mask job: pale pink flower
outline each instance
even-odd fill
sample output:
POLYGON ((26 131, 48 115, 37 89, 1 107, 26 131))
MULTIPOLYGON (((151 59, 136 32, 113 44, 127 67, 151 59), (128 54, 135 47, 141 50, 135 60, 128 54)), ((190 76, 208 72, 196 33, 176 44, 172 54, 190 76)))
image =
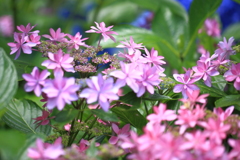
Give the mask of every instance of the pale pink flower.
MULTIPOLYGON (((88 149, 90 145, 89 141, 82 139, 81 139, 78 149, 79 152, 84 152, 88 149)), ((95 144, 96 147, 101 145, 97 142, 95 144)))
POLYGON ((216 54, 222 58, 223 59, 229 59, 230 54, 231 55, 234 55, 235 53, 235 52, 232 48, 232 46, 234 39, 233 37, 229 38, 228 42, 224 36, 224 40, 219 42, 218 44, 218 48, 219 49, 215 50, 214 56, 216 54))
POLYGON ((31 26, 31 25, 29 22, 26 27, 22 25, 18 26, 17 27, 18 30, 24 33, 25 36, 29 34, 38 34, 39 32, 39 30, 38 30, 31 32, 30 31, 37 25, 31 26))
POLYGON ((36 43, 37 44, 41 44, 40 40, 41 36, 35 34, 31 34, 30 36, 29 34, 29 37, 27 41, 28 42, 36 43))
POLYGON ((119 45, 115 47, 122 48, 127 48, 128 49, 128 53, 129 55, 133 55, 135 52, 141 50, 139 49, 144 49, 144 45, 143 47, 141 42, 140 44, 135 43, 131 35, 130 37, 130 41, 129 42, 127 41, 128 42, 119 41, 124 45, 119 45))
POLYGON ((224 112, 222 108, 214 108, 213 113, 215 113, 221 121, 225 121, 227 118, 228 117, 231 115, 234 109, 234 106, 230 106, 232 107, 228 107, 224 112))
POLYGON ((55 159, 57 160, 60 156, 65 154, 65 152, 61 143, 61 138, 58 138, 54 143, 54 144, 45 143, 40 139, 38 138, 36 141, 36 147, 34 147, 28 148, 27 155, 28 157, 33 159, 36 160, 40 160, 55 159))
POLYGON ((44 37, 49 39, 54 42, 67 42, 67 39, 65 38, 66 34, 61 32, 61 28, 58 28, 56 31, 56 33, 51 27, 50 29, 49 32, 50 30, 50 35, 45 35, 47 34, 41 35, 44 37))
POLYGON ((82 37, 82 35, 78 32, 74 35, 76 36, 73 36, 69 34, 67 35, 70 39, 70 41, 68 42, 73 49, 74 47, 77 51, 79 49, 79 45, 80 46, 88 47, 88 45, 84 44, 86 43, 82 41, 84 41, 88 39, 89 38, 85 38, 81 39, 82 37))
POLYGON ((220 33, 221 31, 219 26, 219 22, 218 24, 217 20, 213 19, 208 19, 210 18, 206 19, 204 23, 205 29, 208 35, 214 37, 220 37, 220 33))
POLYGON ((23 51, 23 53, 27 54, 31 54, 32 52, 32 47, 36 46, 36 43, 31 42, 27 42, 28 37, 23 34, 17 33, 15 31, 14 36, 14 40, 16 43, 11 42, 7 45, 11 47, 11 51, 10 55, 15 54, 13 53, 17 52, 16 55, 15 59, 17 59, 20 55, 22 49, 23 51))
POLYGON ((14 31, 14 27, 13 20, 12 16, 8 15, 4 15, 0 17, 0 33, 4 36, 8 37, 12 36, 12 35, 14 31))
POLYGON ((160 124, 161 122, 166 120, 167 121, 172 121, 176 119, 177 117, 177 115, 176 115, 174 110, 167 110, 167 108, 166 104, 160 103, 160 105, 158 107, 156 106, 153 107, 154 113, 151 114, 147 116, 147 118, 150 122, 151 123, 156 123, 160 124))
POLYGON ((229 138, 228 143, 232 148, 232 149, 229 154, 229 157, 232 159, 240 159, 240 139, 230 139, 229 138))
POLYGON ((60 110, 62 110, 64 107, 66 103, 69 104, 73 101, 79 100, 76 92, 79 90, 80 86, 76 84, 75 83, 75 79, 73 78, 65 78, 61 76, 61 74, 54 78, 56 79, 46 81, 46 82, 43 89, 42 90, 47 96, 48 97, 47 106, 48 109, 52 109, 55 107, 56 107, 60 110))
POLYGON ((240 90, 240 63, 236 64, 232 64, 231 68, 226 72, 225 72, 224 76, 226 81, 234 81, 234 86, 236 90, 240 90))
POLYGON ((48 117, 50 114, 51 113, 45 110, 42 110, 42 116, 40 116, 36 118, 31 118, 35 120, 34 125, 36 122, 37 127, 36 125, 36 129, 41 125, 45 125, 49 124, 50 120, 51 119, 55 118, 55 116, 49 117, 48 117))
POLYGON ((200 89, 196 86, 198 85, 192 84, 198 80, 199 79, 193 78, 191 79, 192 70, 187 70, 185 74, 173 74, 173 76, 177 82, 184 83, 182 84, 178 84, 174 86, 173 92, 176 93, 182 92, 183 97, 186 98, 187 98, 187 93, 188 91, 191 95, 194 90, 198 90, 200 89))
POLYGON ((115 38, 110 34, 114 34, 117 35, 119 34, 115 32, 111 29, 113 26, 106 27, 104 22, 101 22, 99 25, 96 21, 95 23, 97 27, 97 28, 93 26, 91 26, 91 30, 86 31, 86 33, 101 33, 102 37, 103 35, 104 41, 105 41, 109 39, 109 38, 113 40, 115 42, 116 42, 115 38))
POLYGON ((109 143, 112 144, 117 144, 117 142, 121 139, 123 139, 129 136, 130 126, 130 124, 126 124, 121 130, 115 123, 112 123, 112 128, 116 135, 115 137, 115 135, 111 136, 110 140, 109 138, 109 143))
POLYGON ((25 91, 28 92, 34 91, 35 95, 39 97, 40 96, 42 92, 41 90, 45 83, 46 79, 50 74, 51 73, 46 70, 43 70, 41 73, 37 67, 34 67, 32 72, 30 73, 32 74, 23 74, 22 76, 27 82, 24 87, 25 91))
POLYGON ((204 55, 208 52, 202 45, 198 45, 197 52, 203 55, 204 55))
POLYGON ((79 97, 83 98, 87 98, 87 103, 89 104, 94 102, 98 102, 104 111, 108 111, 108 110, 110 106, 110 100, 118 100, 118 95, 117 95, 119 88, 115 83, 114 85, 114 79, 111 77, 104 79, 102 75, 100 74, 97 75, 99 76, 94 76, 90 78, 92 79, 87 79, 86 82, 89 88, 85 88, 80 94, 79 97))
POLYGON ((63 69, 67 72, 72 72, 74 73, 75 71, 73 65, 71 63, 73 62, 74 58, 69 56, 71 55, 69 54, 64 54, 60 48, 56 53, 53 53, 49 52, 48 55, 49 59, 44 61, 43 63, 42 61, 42 66, 46 66, 48 69, 52 69, 61 71, 62 76, 63 74, 62 68, 63 69))

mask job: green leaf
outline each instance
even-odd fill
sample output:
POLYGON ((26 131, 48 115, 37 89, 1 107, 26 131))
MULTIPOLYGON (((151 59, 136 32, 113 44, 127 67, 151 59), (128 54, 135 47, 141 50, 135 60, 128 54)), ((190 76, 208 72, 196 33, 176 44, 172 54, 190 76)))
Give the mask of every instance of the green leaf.
POLYGON ((195 83, 200 89, 201 93, 206 93, 210 95, 212 97, 221 97, 226 96, 226 93, 215 87, 214 86, 210 87, 206 86, 203 82, 197 81, 199 82, 195 82, 195 83))
POLYGON ((168 96, 157 94, 159 93, 155 93, 153 94, 148 93, 144 95, 143 99, 149 100, 152 101, 157 101, 168 100, 172 100, 172 98, 168 96))
POLYGON ((117 26, 113 28, 114 31, 118 33, 118 35, 114 35, 115 38, 118 43, 114 43, 114 42, 110 40, 106 41, 107 42, 101 41, 100 45, 104 48, 113 48, 120 44, 120 41, 125 41, 125 40, 129 41, 131 35, 133 38, 135 43, 141 43, 149 49, 153 48, 152 47, 159 52, 159 54, 164 56, 171 66, 175 68, 180 68, 182 67, 181 62, 178 56, 176 56, 180 53, 172 46, 173 45, 163 38, 160 37, 153 32, 149 30, 132 26, 128 25, 120 25, 122 26, 117 26))
MULTIPOLYGON (((222 0, 194 0, 191 5, 190 7, 189 16, 189 41, 184 53, 183 54, 184 58, 185 56, 189 57, 193 58, 193 54, 191 51, 191 47, 194 45, 196 37, 197 37, 198 31, 201 27, 205 20, 213 14, 219 6, 221 4, 222 0)), ((187 59, 188 61, 190 60, 188 59, 187 59)))
POLYGON ((63 110, 56 114, 56 116, 54 120, 57 122, 62 123, 64 122, 67 123, 74 119, 77 115, 78 114, 78 110, 74 109, 70 109, 66 110, 63 110))
POLYGON ((228 40, 230 37, 234 37, 234 39, 240 39, 240 23, 236 23, 231 25, 224 31, 222 36, 227 38, 228 40))
POLYGON ((18 81, 23 80, 22 75, 23 74, 28 72, 25 71, 29 71, 28 70, 33 68, 34 66, 26 62, 21 61, 17 60, 16 60, 13 62, 17 71, 18 81))
POLYGON ((17 77, 17 73, 13 63, 12 62, 3 50, 4 49, 0 48, 0 89, 0 109, 6 106, 12 98, 14 95, 17 89, 18 84, 17 77))
POLYGON ((222 75, 217 75, 219 76, 213 76, 212 79, 212 84, 216 84, 214 85, 218 87, 218 89, 220 89, 222 91, 224 91, 224 89, 227 83, 225 79, 224 79, 222 75))
POLYGON ((110 111, 106 112, 101 109, 92 109, 91 112, 96 115, 101 119, 106 121, 117 122, 119 121, 118 117, 113 113, 111 112, 113 111, 110 111))
POLYGON ((117 115, 120 119, 122 121, 128 124, 129 123, 133 126, 139 129, 141 129, 145 126, 147 122, 146 118, 139 113, 139 111, 135 110, 130 110, 131 107, 125 105, 122 105, 115 107, 110 110, 117 115))
MULTIPOLYGON (((162 2, 157 11, 154 15, 154 18, 152 22, 152 28, 153 32, 157 34, 160 37, 166 40, 176 48, 179 37, 185 33, 186 33, 187 27, 188 16, 185 10, 178 2, 171 0, 161 0, 161 2, 162 2)), ((179 57, 179 52, 178 55, 179 57)))
POLYGON ((125 0, 127 1, 131 1, 131 2, 136 4, 142 8, 154 11, 157 11, 158 8, 161 0, 125 0))
POLYGON ((141 102, 141 98, 140 98, 135 95, 137 94, 132 91, 128 93, 123 96, 121 96, 119 100, 122 102, 132 105, 132 109, 134 106, 134 109, 136 109, 140 107, 141 102))
POLYGON ((44 134, 47 135, 50 133, 51 129, 51 127, 47 125, 38 127, 35 131, 36 125, 32 123, 35 121, 31 118, 35 118, 38 117, 42 115, 42 111, 39 106, 35 105, 37 104, 29 100, 20 100, 14 99, 6 106, 7 110, 4 115, 3 114, 2 120, 11 127, 21 131, 25 133, 31 134, 33 133, 34 134, 39 133, 39 132, 44 134))
POLYGON ((239 107, 240 103, 240 95, 228 95, 226 96, 225 96, 215 101, 215 106, 218 107, 225 107, 227 106, 238 105, 239 107))

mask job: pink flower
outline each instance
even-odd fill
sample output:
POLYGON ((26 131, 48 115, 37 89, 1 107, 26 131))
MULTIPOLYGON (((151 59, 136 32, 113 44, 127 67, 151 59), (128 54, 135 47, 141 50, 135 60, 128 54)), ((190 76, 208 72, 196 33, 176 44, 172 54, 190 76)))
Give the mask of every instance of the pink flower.
POLYGON ((225 72, 224 76, 226 81, 234 81, 234 88, 235 86, 236 90, 240 90, 240 63, 236 64, 232 64, 231 68, 226 72, 225 72))
POLYGON ((48 70, 43 70, 41 73, 37 67, 34 67, 32 72, 30 73, 32 74, 23 74, 22 76, 27 82, 24 87, 25 91, 28 92, 34 91, 35 95, 39 97, 40 96, 42 92, 41 90, 45 83, 46 78, 50 75, 50 72, 46 71, 48 70))
POLYGON ((8 15, 4 15, 0 17, 0 32, 3 36, 10 37, 11 37, 14 31, 13 19, 12 16, 8 15))
POLYGON ((36 46, 36 43, 31 42, 27 42, 28 37, 23 34, 17 33, 15 31, 14 36, 14 41, 18 43, 11 43, 13 42, 8 43, 8 47, 9 46, 11 47, 11 51, 10 55, 15 54, 13 53, 17 52, 16 55, 15 59, 17 59, 20 55, 22 49, 23 51, 23 53, 27 54, 31 54, 32 52, 31 46, 32 47, 36 46))
POLYGON ((30 31, 36 26, 31 26, 29 22, 26 27, 22 25, 18 26, 17 27, 18 30, 24 33, 25 36, 29 34, 29 33, 32 34, 38 34, 39 32, 39 30, 38 30, 31 32, 30 31))
POLYGON ((108 111, 110 105, 109 102, 111 100, 116 100, 119 98, 117 94, 119 89, 114 83, 114 81, 112 77, 106 79, 105 80, 101 74, 98 74, 98 76, 94 76, 90 78, 92 79, 87 79, 86 82, 89 88, 85 88, 80 94, 79 96, 82 98, 87 98, 87 102, 88 104, 99 101, 98 102, 104 111, 108 111))
POLYGON ((109 38, 113 40, 115 42, 116 42, 115 38, 110 34, 114 34, 117 35, 119 34, 115 32, 111 29, 113 26, 106 27, 104 22, 101 22, 100 25, 96 22, 95 23, 97 27, 97 28, 93 26, 91 26, 91 30, 86 31, 86 33, 101 33, 104 39, 104 41, 108 40, 109 38))
POLYGON ((117 143, 119 139, 123 139, 129 136, 130 126, 130 124, 126 124, 125 127, 124 125, 122 129, 119 129, 119 128, 116 124, 112 123, 112 128, 113 130, 116 134, 116 136, 111 136, 110 140, 109 138, 109 143, 112 144, 117 144, 117 143))
POLYGON ((231 115, 234 109, 234 106, 230 106, 232 107, 228 107, 224 112, 222 108, 214 108, 213 113, 215 113, 221 121, 225 121, 227 118, 228 117, 231 115))
POLYGON ((49 124, 50 120, 51 119, 55 118, 55 116, 49 117, 48 119, 48 117, 50 113, 51 112, 45 111, 47 110, 42 110, 42 116, 36 117, 38 118, 31 118, 35 120, 34 125, 36 122, 37 127, 36 125, 36 129, 41 125, 45 125, 49 124))
POLYGON ((231 152, 230 150, 229 157, 232 159, 240 159, 240 151, 239 153, 240 149, 240 139, 230 139, 229 138, 228 143, 232 148, 231 152))
POLYGON ((45 35, 47 34, 41 35, 44 37, 49 39, 54 42, 67 42, 67 39, 65 38, 66 34, 65 33, 61 33, 61 28, 58 28, 56 32, 51 28, 50 28, 49 32, 50 30, 50 35, 45 35))
POLYGON ((192 84, 198 80, 198 79, 195 78, 191 79, 191 75, 192 71, 191 70, 187 70, 185 74, 173 74, 173 76, 177 82, 184 83, 182 84, 178 84, 174 86, 173 92, 176 93, 182 92, 183 97, 186 98, 187 98, 187 92, 191 93, 191 95, 194 90, 199 90, 199 88, 194 84, 192 84))
POLYGON ((142 46, 142 43, 138 44, 135 43, 131 35, 130 37, 130 41, 128 42, 119 41, 124 45, 119 45, 116 47, 121 48, 127 48, 128 49, 128 53, 129 55, 133 55, 136 51, 139 51, 139 49, 143 49, 144 46, 142 46))
POLYGON ((151 123, 161 123, 161 122, 166 120, 167 121, 172 121, 176 119, 177 118, 177 114, 176 116, 175 111, 171 110, 166 110, 167 107, 166 104, 160 103, 160 105, 158 107, 156 106, 153 107, 154 113, 151 114, 147 116, 147 118, 150 122, 151 123))
POLYGON ((204 23, 205 28, 208 35, 214 37, 220 37, 220 31, 219 22, 218 24, 217 20, 213 19, 206 19, 204 23))
POLYGON ((222 139, 226 138, 226 133, 230 128, 231 126, 227 124, 225 125, 220 119, 216 119, 210 118, 209 117, 208 122, 199 122, 199 126, 200 125, 206 129, 206 133, 210 138, 211 139, 215 141, 216 141, 216 143, 220 144, 222 141, 222 139))
MULTIPOLYGON (((84 152, 88 149, 90 145, 89 141, 82 139, 81 140, 79 146, 78 151, 83 152, 84 152)), ((96 147, 101 145, 97 142, 95 144, 96 147)))
POLYGON ((132 63, 128 64, 123 63, 125 62, 120 61, 121 70, 117 70, 110 73, 110 75, 114 76, 114 77, 118 78, 117 82, 121 85, 119 86, 124 86, 126 83, 136 94, 139 90, 139 87, 137 83, 136 82, 137 79, 141 79, 141 71, 136 70, 136 64, 132 63))
POLYGON ((195 73, 194 73, 193 77, 195 77, 199 79, 203 79, 205 84, 209 87, 211 87, 211 76, 215 76, 220 74, 219 73, 214 67, 210 67, 211 65, 211 64, 210 60, 206 60, 205 62, 199 61, 197 61, 197 66, 192 67, 192 68, 195 73))
POLYGON ((29 148, 28 149, 28 154, 27 152, 28 157, 33 159, 35 160, 39 160, 56 159, 60 156, 65 154, 64 150, 61 148, 63 148, 61 142, 62 141, 61 138, 59 138, 53 143, 55 144, 44 143, 41 139, 37 139, 36 142, 36 148, 33 147, 29 148))
POLYGON ((59 74, 55 79, 46 81, 46 82, 43 89, 42 90, 47 96, 48 97, 47 106, 48 109, 52 109, 55 107, 56 107, 60 110, 62 110, 64 107, 66 103, 71 104, 71 101, 75 101, 78 100, 78 97, 76 92, 79 90, 80 86, 76 84, 75 83, 75 79, 73 78, 65 78, 63 77, 59 74))
POLYGON ((63 72, 62 69, 63 69, 68 72, 75 72, 75 71, 72 64, 71 63, 73 62, 74 58, 69 56, 71 55, 69 54, 64 54, 60 48, 57 52, 58 53, 53 53, 49 52, 48 54, 49 60, 44 60, 46 61, 42 62, 42 65, 47 67, 48 69, 52 69, 61 71, 61 72, 63 76, 63 72))
POLYGON ((80 46, 88 47, 88 45, 84 44, 86 43, 82 41, 84 41, 88 39, 89 38, 85 38, 81 39, 82 35, 81 36, 79 32, 78 32, 74 35, 76 36, 73 36, 69 34, 67 35, 70 39, 69 43, 71 46, 72 47, 76 49, 77 50, 79 49, 79 45, 80 46))
POLYGON ((220 59, 229 59, 230 54, 231 55, 234 55, 235 53, 235 52, 232 48, 232 46, 234 39, 233 37, 229 38, 228 43, 227 41, 225 37, 224 36, 224 41, 220 41, 218 44, 218 48, 215 52, 214 54, 216 54, 222 58, 220 59))
POLYGON ((40 39, 42 37, 35 34, 32 34, 28 37, 30 38, 26 41, 38 44, 41 44, 40 39))

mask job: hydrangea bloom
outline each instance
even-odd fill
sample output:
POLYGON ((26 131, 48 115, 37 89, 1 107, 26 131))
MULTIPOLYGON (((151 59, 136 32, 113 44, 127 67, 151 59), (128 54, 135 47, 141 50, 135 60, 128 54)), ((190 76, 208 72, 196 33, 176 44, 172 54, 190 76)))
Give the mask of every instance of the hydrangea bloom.
POLYGON ((234 39, 233 37, 229 38, 228 42, 224 36, 224 40, 219 42, 218 44, 218 48, 215 52, 215 54, 216 54, 221 57, 225 59, 229 59, 229 55, 234 55, 235 53, 235 52, 232 48, 232 46, 234 39))
POLYGON ((225 72, 224 76, 226 81, 234 81, 234 87, 238 90, 240 90, 240 63, 236 64, 232 64, 231 68, 226 72, 225 72))
POLYGON ((20 55, 22 49, 23 51, 23 53, 27 54, 31 54, 32 52, 31 46, 32 47, 36 46, 36 43, 31 42, 27 42, 28 37, 26 36, 23 35, 25 34, 17 33, 15 31, 14 36, 14 40, 16 43, 11 42, 7 45, 11 47, 11 51, 10 55, 15 53, 16 52, 17 52, 15 57, 15 61, 20 55))
POLYGON ((71 47, 76 49, 77 50, 79 49, 79 45, 80 46, 88 47, 88 45, 84 44, 86 43, 82 41, 84 41, 88 39, 89 38, 85 38, 81 39, 82 35, 78 32, 74 35, 76 36, 73 36, 69 34, 67 35, 70 39, 69 43, 71 46, 71 47))
POLYGON ((117 94, 119 89, 114 83, 114 81, 112 77, 106 79, 105 80, 101 74, 98 74, 98 76, 94 76, 90 78, 92 79, 87 79, 86 82, 89 88, 85 88, 80 94, 79 96, 82 98, 87 98, 87 102, 88 104, 99 101, 98 102, 104 111, 108 111, 110 105, 109 102, 111 100, 116 100, 119 98, 117 94))
POLYGON ((218 37, 220 36, 220 31, 221 31, 219 26, 219 22, 218 24, 217 20, 213 19, 206 19, 204 23, 204 24, 206 31, 209 36, 218 37))
POLYGON ((46 81, 46 82, 43 89, 41 90, 46 94, 48 98, 47 103, 47 105, 46 105, 48 109, 52 109, 55 107, 56 107, 60 110, 62 110, 64 107, 66 103, 71 104, 71 101, 75 101, 78 100, 78 97, 76 92, 79 90, 80 86, 76 84, 75 83, 75 79, 73 78, 65 78, 60 75, 62 74, 58 74, 58 76, 54 78, 56 79, 46 81))
POLYGON ((31 25, 29 22, 26 27, 22 25, 18 26, 17 27, 18 30, 24 33, 24 35, 33 34, 38 34, 39 32, 39 30, 38 30, 31 32, 30 31, 37 25, 31 26, 31 25))
POLYGON ((117 35, 119 34, 115 32, 111 29, 113 26, 106 27, 105 23, 103 22, 102 21, 99 25, 96 21, 95 23, 97 27, 97 28, 93 26, 91 26, 91 30, 86 31, 86 33, 101 33, 102 37, 103 35, 104 41, 106 41, 110 38, 111 39, 115 42, 116 42, 115 38, 110 34, 114 34, 117 35))
POLYGON ((34 67, 32 72, 30 73, 32 74, 23 74, 22 76, 27 82, 24 87, 25 91, 28 92, 34 91, 35 95, 39 97, 40 96, 42 92, 41 90, 45 83, 46 78, 50 75, 50 72, 46 71, 48 70, 43 70, 41 73, 37 67, 34 67))
POLYGON ((61 32, 61 28, 58 28, 56 31, 56 33, 51 27, 50 29, 49 32, 50 30, 50 35, 45 35, 47 34, 41 35, 44 37, 49 39, 54 42, 67 42, 67 39, 65 38, 66 34, 61 32))
POLYGON ((63 69, 68 72, 75 72, 75 71, 72 64, 71 63, 73 62, 74 58, 69 56, 71 55, 69 54, 64 54, 60 48, 56 53, 53 53, 49 52, 48 54, 49 60, 44 60, 46 61, 42 62, 42 65, 47 67, 48 69, 52 69, 61 71, 63 76, 63 72, 62 69, 63 69))
POLYGON ((41 139, 37 139, 36 142, 36 148, 34 147, 29 148, 27 153, 28 157, 33 159, 36 160, 56 159, 60 156, 65 154, 65 153, 62 146, 61 141, 62 141, 61 138, 59 138, 52 144, 44 143, 41 139))
POLYGON ((47 110, 42 110, 42 116, 40 116, 36 118, 31 118, 35 120, 34 124, 37 124, 36 129, 41 125, 45 125, 49 124, 50 120, 51 119, 55 118, 55 116, 49 117, 48 117, 50 113, 51 112, 45 111, 47 110))
POLYGON ((119 129, 119 128, 116 124, 112 123, 112 127, 113 131, 118 135, 114 136, 111 136, 110 140, 109 138, 109 143, 112 144, 117 144, 117 143, 119 139, 123 139, 129 136, 130 126, 130 124, 126 124, 125 127, 124 125, 122 129, 119 129))
POLYGON ((143 49, 144 46, 142 46, 142 43, 138 44, 136 44, 131 36, 130 37, 130 41, 128 42, 119 41, 124 45, 119 45, 116 47, 123 48, 127 48, 128 49, 128 53, 129 55, 133 55, 135 52, 141 50, 139 49, 143 49))

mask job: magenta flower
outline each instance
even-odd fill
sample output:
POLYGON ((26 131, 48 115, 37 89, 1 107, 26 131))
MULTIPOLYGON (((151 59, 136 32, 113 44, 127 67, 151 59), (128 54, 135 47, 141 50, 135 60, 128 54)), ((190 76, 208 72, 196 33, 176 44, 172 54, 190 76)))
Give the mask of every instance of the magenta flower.
POLYGON ((204 23, 205 28, 208 35, 214 37, 220 37, 220 33, 221 29, 220 31, 219 22, 218 24, 217 20, 213 19, 206 19, 204 23))
POLYGON ((61 33, 61 28, 58 28, 56 32, 51 28, 50 28, 49 32, 50 30, 50 35, 45 35, 47 34, 41 35, 44 37, 49 39, 54 42, 67 42, 67 39, 65 38, 66 34, 65 33, 61 33))
POLYGON ((23 74, 22 76, 27 82, 24 87, 25 91, 28 92, 34 91, 35 95, 39 97, 40 96, 42 92, 41 90, 45 83, 46 79, 50 74, 51 73, 46 70, 43 70, 41 73, 37 67, 34 67, 32 72, 30 73, 32 74, 23 74))
POLYGON ((44 60, 46 61, 42 62, 42 65, 47 67, 48 69, 52 69, 61 71, 62 75, 63 73, 62 69, 63 69, 67 72, 75 72, 75 71, 72 64, 71 63, 73 62, 74 58, 69 56, 71 55, 69 54, 64 54, 60 48, 56 53, 53 53, 49 52, 48 54, 49 60, 44 60))
POLYGON ((55 144, 44 143, 41 139, 37 139, 36 142, 36 148, 34 147, 28 148, 27 156, 35 160, 43 160, 52 159, 56 159, 62 155, 66 154, 65 153, 65 152, 61 143, 61 138, 59 138, 53 143, 55 144))
POLYGON ((52 109, 55 107, 56 107, 60 110, 62 110, 64 107, 66 103, 69 104, 73 101, 79 100, 76 92, 79 90, 80 86, 76 84, 75 83, 75 79, 73 78, 65 78, 60 75, 62 74, 58 74, 58 76, 54 78, 56 79, 46 81, 46 82, 43 89, 42 90, 47 96, 48 98, 47 103, 47 107, 48 109, 52 109))
POLYGON ((228 117, 231 115, 234 109, 234 106, 230 106, 232 107, 228 107, 224 112, 222 108, 214 108, 213 113, 215 113, 221 121, 225 121, 227 118, 228 117))
POLYGON ((31 42, 27 42, 28 37, 23 34, 17 33, 15 31, 14 36, 14 41, 18 43, 11 43, 13 42, 8 43, 8 47, 9 46, 11 47, 11 51, 10 55, 15 54, 13 53, 17 52, 16 54, 15 61, 20 55, 22 49, 23 51, 23 53, 27 54, 31 54, 32 52, 31 46, 32 47, 36 46, 36 43, 31 42))
POLYGON ((196 86, 198 85, 192 84, 198 80, 198 79, 195 78, 191 79, 191 72, 192 72, 191 70, 187 70, 185 74, 173 74, 173 76, 177 82, 184 83, 182 84, 178 84, 174 86, 173 92, 176 93, 182 92, 182 94, 184 98, 187 98, 187 92, 188 92, 192 94, 193 90, 198 90, 200 89, 196 86))
MULTIPOLYGON (((86 140, 82 139, 81 139, 78 149, 79 152, 85 152, 89 147, 90 146, 90 142, 86 140)), ((100 145, 97 141, 95 144, 96 147, 100 145)))
POLYGON ((47 110, 42 110, 42 116, 40 116, 36 118, 31 118, 35 120, 34 124, 36 124, 37 125, 35 129, 36 129, 41 125, 45 125, 49 124, 50 120, 51 119, 55 118, 55 116, 49 117, 48 117, 50 113, 51 112, 45 111, 47 110))
POLYGON ((236 90, 240 90, 240 63, 236 64, 232 64, 231 68, 226 72, 225 72, 224 76, 226 81, 234 81, 234 88, 235 86, 236 90))
POLYGON ((205 84, 209 87, 211 87, 211 76, 215 76, 220 74, 219 73, 214 67, 211 67, 211 63, 210 60, 206 60, 205 62, 199 61, 197 61, 197 66, 192 67, 193 71, 195 72, 193 76, 194 77, 198 79, 203 79, 205 84))
POLYGON ((240 159, 240 151, 239 153, 240 149, 240 139, 230 139, 229 138, 228 143, 232 148, 232 149, 229 154, 229 158, 234 159, 240 159))
POLYGON ((117 82, 121 85, 119 86, 124 86, 126 83, 136 94, 139 90, 139 87, 135 80, 137 80, 141 79, 141 75, 142 75, 141 71, 136 70, 136 64, 132 63, 128 64, 123 63, 122 61, 120 62, 121 70, 117 70, 110 73, 110 75, 114 76, 114 77, 118 78, 117 82))
POLYGON ((229 59, 230 54, 231 55, 234 55, 235 53, 236 52, 232 49, 231 45, 232 46, 234 39, 233 37, 229 38, 228 42, 224 36, 224 41, 220 41, 218 44, 218 48, 215 52, 215 54, 216 54, 222 58, 223 59, 229 59))
POLYGON ((124 138, 129 137, 130 133, 129 134, 130 128, 130 124, 126 124, 125 127, 124 125, 122 129, 118 129, 120 128, 114 123, 112 123, 112 128, 116 135, 117 136, 111 136, 110 140, 109 138, 109 143, 112 144, 117 144, 118 140, 121 139, 126 139, 124 138))
POLYGON ((186 99, 180 99, 180 101, 181 101, 187 105, 189 105, 189 108, 193 108, 195 104, 195 103, 199 102, 198 103, 206 104, 207 102, 206 96, 207 97, 210 95, 208 94, 204 94, 199 96, 200 92, 200 90, 195 90, 191 93, 187 92, 187 94, 188 98, 186 99))
POLYGON ((167 108, 166 104, 160 103, 160 105, 158 107, 156 106, 153 107, 154 113, 151 114, 147 116, 147 118, 150 122, 151 123, 156 123, 160 124, 161 122, 166 120, 167 121, 172 121, 176 119, 177 118, 177 114, 176 116, 175 111, 171 110, 167 110, 167 108))
POLYGON ((119 89, 115 83, 114 85, 114 81, 112 77, 106 79, 105 80, 101 74, 98 74, 98 76, 94 76, 90 78, 92 79, 87 79, 86 82, 89 88, 85 88, 80 94, 79 96, 82 98, 87 98, 87 102, 88 104, 99 101, 98 102, 104 111, 108 111, 110 104, 109 104, 111 100, 118 100, 118 98, 119 98, 117 94, 119 89))
POLYGON ((119 41, 124 45, 119 45, 116 47, 121 48, 127 48, 128 49, 128 53, 129 55, 133 55, 135 52, 141 50, 139 49, 144 49, 144 46, 142 46, 142 43, 138 44, 135 43, 131 35, 130 37, 130 41, 128 42, 119 41))
POLYGON ((115 38, 110 34, 114 34, 117 35, 119 34, 115 32, 111 29, 113 26, 106 27, 104 22, 101 22, 100 25, 96 22, 95 23, 97 27, 97 28, 93 26, 91 26, 91 30, 86 31, 86 33, 101 33, 102 37, 103 35, 104 41, 105 41, 109 39, 109 38, 113 40, 115 42, 116 42, 115 38))
POLYGON ((26 41, 38 44, 41 44, 40 40, 41 36, 33 34, 32 34, 28 37, 30 38, 26 41))
POLYGON ((29 34, 29 33, 32 34, 38 34, 39 32, 39 30, 38 30, 31 32, 30 31, 37 25, 31 26, 30 23, 28 23, 26 27, 22 25, 18 26, 17 27, 18 30, 24 33, 25 36, 29 34))
POLYGON ((89 38, 85 38, 81 39, 82 37, 82 35, 78 32, 74 35, 76 36, 73 36, 69 34, 67 35, 70 39, 69 43, 71 46, 72 47, 76 49, 77 50, 79 49, 79 45, 80 46, 88 47, 88 45, 84 44, 86 43, 82 41, 84 41, 88 39, 89 38))

